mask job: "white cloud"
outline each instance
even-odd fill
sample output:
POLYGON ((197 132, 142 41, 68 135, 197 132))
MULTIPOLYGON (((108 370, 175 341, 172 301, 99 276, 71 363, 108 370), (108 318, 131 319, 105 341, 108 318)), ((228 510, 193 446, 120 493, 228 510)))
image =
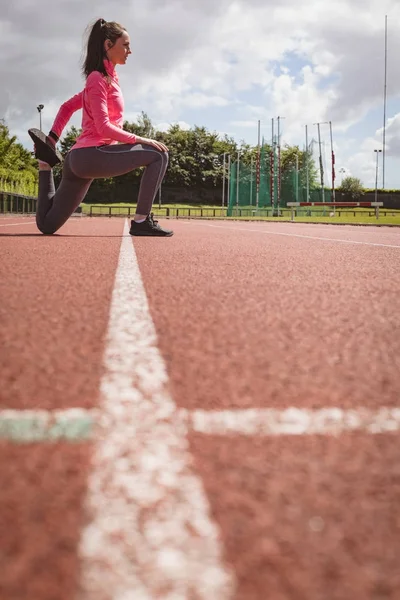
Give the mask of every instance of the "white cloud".
MULTIPOLYGON (((400 50, 400 6, 397 0, 338 0, 334 4, 321 0, 283 0, 278 4, 273 0, 205 0, 195 2, 180 0, 149 0, 112 4, 103 0, 58 0, 56 11, 53 0, 43 0, 39 5, 32 0, 21 0, 2 9, 0 20, 1 82, 0 113, 25 144, 29 142, 25 130, 39 121, 35 105, 42 101, 44 127, 49 128, 60 104, 84 85, 79 69, 84 28, 99 16, 121 22, 130 32, 133 52, 127 66, 119 70, 126 106, 126 118, 133 120, 143 110, 157 123, 185 122, 189 125, 204 125, 211 130, 226 131, 238 139, 256 143, 257 120, 262 119, 263 135, 270 136, 272 118, 281 115, 284 140, 291 143, 304 144, 304 124, 310 125, 310 137, 316 136, 315 122, 332 120, 334 126, 337 161, 362 178, 374 179, 370 142, 378 143, 382 135, 370 114, 382 107, 383 89, 384 14, 389 14, 389 34, 388 95, 392 101, 400 96, 400 62, 396 60, 400 50)), ((400 154, 400 117, 397 111, 388 112, 387 149, 389 178, 400 187, 400 171, 394 161, 400 154)), ((324 129, 324 141, 329 144, 329 135, 324 129)), ((74 117, 74 123, 79 125, 79 117, 74 117)))
POLYGON ((191 125, 183 121, 172 122, 162 122, 155 125, 155 129, 158 131, 163 132, 167 132, 170 128, 173 125, 177 125, 179 126, 181 130, 187 131, 191 129, 191 125))
MULTIPOLYGON (((388 119, 388 123, 386 129, 386 153, 388 156, 399 157, 400 159, 400 113, 398 113, 393 117, 388 119)), ((383 128, 377 132, 377 137, 382 141, 383 128)), ((382 147, 380 144, 378 147, 382 147)))
POLYGON ((229 124, 233 127, 246 128, 253 128, 257 125, 256 124, 254 120, 246 120, 242 121, 238 120, 240 121, 233 121, 229 124))

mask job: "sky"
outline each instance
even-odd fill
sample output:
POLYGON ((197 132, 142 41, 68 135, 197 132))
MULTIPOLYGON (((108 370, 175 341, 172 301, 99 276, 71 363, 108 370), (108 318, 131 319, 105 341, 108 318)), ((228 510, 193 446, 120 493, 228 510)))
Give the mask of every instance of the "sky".
MULTIPOLYGON (((126 65, 117 67, 125 102, 125 118, 133 122, 142 110, 147 113, 156 127, 163 131, 176 122, 186 129, 198 125, 252 145, 257 145, 258 120, 264 140, 271 141, 273 118, 276 132, 280 116, 281 144, 305 146, 305 125, 316 156, 319 152, 317 122, 321 123, 321 144, 326 170, 327 183, 330 183, 330 121, 336 158, 337 186, 346 175, 358 176, 365 187, 375 187, 377 149, 383 148, 385 60, 385 14, 388 18, 385 189, 400 189, 400 2, 396 0, 278 0, 76 0, 17 0, 2 7, 0 18, 0 82, 0 116, 25 147, 32 148, 27 128, 39 126, 38 104, 43 104, 42 118, 44 130, 49 130, 61 104, 85 86, 81 71, 86 29, 99 17, 122 24, 130 34, 132 54, 126 65)), ((383 187, 383 154, 378 154, 378 186, 383 187)), ((69 125, 81 126, 81 111, 72 117, 69 125)))

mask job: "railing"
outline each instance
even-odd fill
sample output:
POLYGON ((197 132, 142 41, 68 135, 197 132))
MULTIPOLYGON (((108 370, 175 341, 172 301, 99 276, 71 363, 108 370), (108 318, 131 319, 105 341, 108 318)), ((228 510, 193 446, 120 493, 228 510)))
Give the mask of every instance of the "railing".
MULTIPOLYGON (((380 214, 384 216, 398 214, 397 210, 386 208, 382 210, 383 202, 360 202, 346 203, 342 202, 330 203, 288 203, 286 207, 274 208, 270 207, 262 209, 233 207, 229 216, 233 218, 281 217, 294 220, 298 210, 305 209, 309 218, 314 213, 316 217, 323 217, 321 207, 333 207, 336 216, 353 212, 356 217, 357 211, 351 211, 352 208, 369 208, 374 209, 367 215, 379 218, 380 214), (311 209, 316 206, 315 212, 311 209)), ((179 207, 160 207, 154 204, 153 210, 155 217, 176 218, 197 218, 210 219, 227 217, 227 209, 214 207, 207 208, 179 207)), ((0 213, 19 214, 35 214, 37 209, 37 198, 9 192, 0 192, 0 213)), ((104 216, 108 217, 115 216, 128 217, 133 216, 136 211, 136 206, 90 205, 89 216, 104 216)), ((82 212, 81 206, 74 212, 82 212)))
POLYGON ((9 213, 16 214, 14 213, 29 214, 36 213, 37 199, 36 197, 29 196, 18 194, 11 192, 0 192, 0 213, 9 213))
MULTIPOLYGON (((379 219, 379 209, 383 206, 383 202, 347 202, 349 203, 341 202, 296 202, 290 203, 290 202, 286 205, 291 208, 291 220, 294 221, 295 215, 297 213, 296 208, 309 207, 315 206, 322 207, 333 207, 336 211, 336 208, 374 208, 376 218, 379 219)), ((356 215, 356 211, 353 211, 355 217, 356 215)))
MULTIPOLYGON (((158 207, 154 205, 152 210, 155 216, 159 217, 174 218, 189 218, 193 217, 198 218, 224 218, 227 216, 227 212, 226 208, 200 208, 158 207)), ((109 206, 99 205, 90 205, 89 216, 104 216, 109 217, 114 216, 129 217, 134 215, 136 211, 136 206, 128 206, 124 207, 108 205, 109 206)))
MULTIPOLYGON (((277 208, 256 209, 235 207, 231 210, 232 214, 228 216, 226 208, 218 208, 214 207, 210 208, 176 207, 158 207, 154 205, 152 211, 156 217, 175 218, 202 218, 206 219, 217 218, 227 218, 227 216, 249 218, 260 217, 279 216, 290 215, 290 210, 279 208, 279 214, 277 208)), ((134 215, 136 211, 136 207, 128 206, 124 207, 108 205, 90 205, 89 216, 102 216, 109 217, 114 216, 129 217, 134 215)))

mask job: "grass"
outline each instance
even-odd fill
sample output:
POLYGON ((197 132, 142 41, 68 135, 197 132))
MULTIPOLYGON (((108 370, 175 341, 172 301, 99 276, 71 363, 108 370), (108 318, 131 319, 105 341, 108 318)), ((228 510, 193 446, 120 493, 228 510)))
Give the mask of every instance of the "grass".
MULTIPOLYGON (((400 225, 400 210, 388 209, 381 208, 379 219, 375 217, 374 209, 356 208, 345 209, 337 207, 335 216, 331 217, 332 207, 311 207, 298 210, 294 222, 310 223, 308 222, 351 224, 400 225), (311 208, 311 217, 308 213, 311 208)), ((157 202, 153 206, 154 213, 160 217, 165 216, 168 208, 171 217, 176 217, 176 212, 179 208, 181 218, 189 215, 189 208, 191 217, 214 217, 214 209, 216 218, 224 218, 228 220, 281 221, 291 220, 291 209, 281 209, 282 217, 273 217, 269 208, 269 215, 251 216, 251 206, 247 214, 246 207, 242 207, 242 216, 226 217, 226 210, 219 206, 180 204, 161 204, 161 211, 157 202)), ((110 205, 112 209, 112 215, 121 214, 127 214, 126 209, 130 207, 132 216, 135 212, 136 204, 122 203, 107 205, 94 205, 82 203, 82 210, 83 214, 89 214, 91 205, 97 207, 92 211, 96 214, 108 214, 110 205)))

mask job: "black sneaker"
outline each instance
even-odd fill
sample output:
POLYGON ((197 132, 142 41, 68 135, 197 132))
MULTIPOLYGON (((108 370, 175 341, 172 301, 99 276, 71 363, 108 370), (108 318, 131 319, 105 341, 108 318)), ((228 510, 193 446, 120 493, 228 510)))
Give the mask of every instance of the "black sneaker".
POLYGON ((148 236, 169 237, 173 235, 173 231, 164 229, 162 229, 158 223, 153 217, 153 213, 149 214, 145 221, 141 223, 137 223, 133 220, 131 221, 131 225, 129 233, 134 236, 148 236))
POLYGON ((54 144, 50 142, 48 137, 41 131, 37 129, 33 128, 28 130, 28 132, 35 145, 35 157, 40 160, 47 163, 52 167, 62 162, 63 158, 62 154, 56 149, 54 144))

